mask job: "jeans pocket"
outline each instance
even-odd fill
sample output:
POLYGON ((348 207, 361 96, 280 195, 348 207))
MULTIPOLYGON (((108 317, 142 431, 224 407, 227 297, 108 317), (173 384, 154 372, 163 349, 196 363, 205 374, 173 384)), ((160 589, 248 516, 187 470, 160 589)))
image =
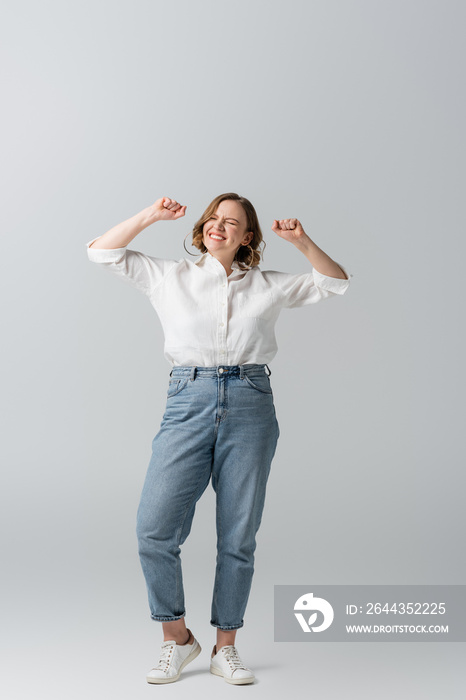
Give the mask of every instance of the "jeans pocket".
POLYGON ((262 375, 255 375, 251 378, 246 373, 244 376, 245 379, 251 387, 263 393, 272 394, 272 390, 270 380, 268 375, 265 373, 262 375))
POLYGON ((189 380, 189 376, 184 378, 170 378, 167 393, 167 398, 170 398, 180 393, 186 386, 189 380))

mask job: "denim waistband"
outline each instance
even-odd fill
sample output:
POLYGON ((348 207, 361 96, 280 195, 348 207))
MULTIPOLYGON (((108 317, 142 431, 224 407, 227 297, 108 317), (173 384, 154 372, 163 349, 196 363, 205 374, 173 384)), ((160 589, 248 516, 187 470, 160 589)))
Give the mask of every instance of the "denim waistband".
POLYGON ((196 366, 174 366, 170 372, 170 376, 189 376, 192 380, 197 375, 208 377, 237 376, 241 378, 246 375, 260 374, 266 372, 270 377, 271 371, 267 364, 244 364, 242 365, 222 365, 210 367, 196 366))

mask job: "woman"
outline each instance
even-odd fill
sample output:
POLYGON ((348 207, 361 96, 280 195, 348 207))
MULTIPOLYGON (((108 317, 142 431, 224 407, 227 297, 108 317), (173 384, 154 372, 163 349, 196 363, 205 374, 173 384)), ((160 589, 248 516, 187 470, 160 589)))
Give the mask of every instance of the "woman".
POLYGON ((210 622, 217 630, 217 639, 211 656, 210 671, 233 684, 253 683, 255 675, 242 663, 235 645, 236 632, 242 626, 254 569, 255 538, 261 522, 267 481, 279 434, 268 365, 277 352, 274 327, 281 309, 306 305, 346 291, 351 277, 307 236, 297 219, 274 220, 272 230, 303 253, 315 269, 299 274, 260 270, 262 234, 255 209, 247 199, 232 192, 216 196, 194 227, 192 243, 201 252, 197 260, 156 258, 125 248, 148 225, 161 220, 176 220, 184 216, 187 207, 168 197, 159 198, 153 205, 87 243, 89 260, 101 264, 139 289, 147 296, 160 317, 165 337, 164 355, 171 365, 165 414, 152 444, 152 453, 136 518, 140 559, 147 586, 151 618, 162 622, 164 639, 158 664, 147 676, 148 683, 176 682, 184 666, 201 653, 200 645, 186 626, 180 548, 190 532, 195 506, 211 479, 216 495, 217 538, 217 561, 210 622))

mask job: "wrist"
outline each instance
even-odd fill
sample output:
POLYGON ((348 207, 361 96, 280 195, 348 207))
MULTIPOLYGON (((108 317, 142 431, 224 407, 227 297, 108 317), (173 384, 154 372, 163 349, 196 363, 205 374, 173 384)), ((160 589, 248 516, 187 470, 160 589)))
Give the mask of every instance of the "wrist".
POLYGON ((313 244, 313 243, 310 238, 306 233, 302 233, 304 234, 294 241, 293 242, 296 248, 303 252, 309 249, 313 244))
POLYGON ((153 205, 151 205, 142 210, 141 214, 141 218, 144 228, 160 220, 159 216, 153 205))

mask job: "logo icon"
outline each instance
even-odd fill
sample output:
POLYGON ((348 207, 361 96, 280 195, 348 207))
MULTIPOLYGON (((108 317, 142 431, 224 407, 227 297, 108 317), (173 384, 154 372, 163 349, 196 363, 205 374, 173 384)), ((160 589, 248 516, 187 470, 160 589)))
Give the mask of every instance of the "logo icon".
POLYGON ((325 630, 332 624, 334 617, 334 612, 332 607, 328 601, 322 598, 314 597, 312 592, 299 597, 294 606, 295 611, 299 610, 311 613, 307 621, 302 613, 295 612, 295 616, 304 632, 321 632, 325 630), (319 610, 323 616, 323 620, 321 624, 317 626, 314 625, 318 617, 317 613, 319 610))

